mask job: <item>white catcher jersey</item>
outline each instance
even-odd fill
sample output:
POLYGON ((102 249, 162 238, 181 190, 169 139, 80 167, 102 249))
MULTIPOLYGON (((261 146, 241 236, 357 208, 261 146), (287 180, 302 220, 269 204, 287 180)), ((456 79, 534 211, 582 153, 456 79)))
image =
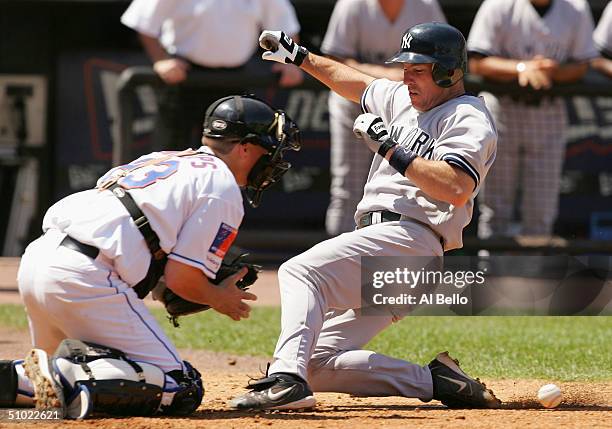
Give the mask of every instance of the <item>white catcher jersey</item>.
POLYGON ((258 46, 257 42, 261 28, 268 28, 282 30, 291 35, 299 33, 300 27, 295 12, 289 0, 134 0, 120 19, 123 24, 150 37, 158 38, 168 53, 181 56, 205 67, 235 67, 243 65, 255 52, 258 46))
POLYGON ((407 178, 398 172, 380 155, 375 155, 364 191, 364 196, 357 209, 356 220, 362 215, 371 211, 388 210, 427 224, 443 238, 445 251, 462 247, 462 230, 470 222, 473 209, 473 200, 495 158, 497 139, 497 132, 492 118, 481 98, 465 95, 450 100, 426 112, 420 112, 412 106, 407 86, 400 82, 395 82, 385 79, 379 79, 372 82, 363 93, 361 101, 363 111, 379 115, 387 126, 394 141, 410 149, 427 160, 445 161, 465 171, 476 182, 472 197, 464 207, 457 207, 427 195, 407 178))
MULTIPOLYGON (((130 194, 148 219, 152 228, 158 234, 161 248, 167 253, 169 258, 200 269, 209 278, 214 279, 224 255, 234 240, 243 217, 242 195, 233 175, 227 166, 206 147, 201 147, 196 155, 184 157, 173 157, 160 164, 137 169, 119 182, 130 194)), ((126 283, 134 285, 146 276, 151 255, 142 236, 123 205, 109 190, 99 191, 95 189, 75 193, 59 201, 48 210, 43 221, 43 231, 55 228, 84 243, 97 247, 103 255, 113 260, 115 270, 126 283)), ((145 162, 154 157, 165 157, 171 152, 154 152, 132 162, 129 167, 145 162)), ((98 183, 111 176, 117 170, 112 168, 98 183)))
POLYGON ((479 9, 472 25, 467 43, 468 51, 486 55, 525 60, 532 59, 536 54, 561 62, 590 60, 598 55, 593 42, 593 20, 588 3, 583 0, 555 0, 542 18, 528 0, 485 0, 479 9))
POLYGON ((604 11, 599 21, 596 29, 594 33, 594 39, 597 49, 603 54, 612 59, 612 2, 609 2, 604 11))

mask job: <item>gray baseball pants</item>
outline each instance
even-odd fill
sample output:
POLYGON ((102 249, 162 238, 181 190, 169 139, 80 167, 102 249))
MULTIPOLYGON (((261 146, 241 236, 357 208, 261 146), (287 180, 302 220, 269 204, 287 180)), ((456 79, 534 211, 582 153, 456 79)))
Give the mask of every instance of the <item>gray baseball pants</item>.
POLYGON ((406 221, 376 224, 329 239, 284 263, 279 270, 279 279, 282 311, 281 332, 269 374, 283 372, 296 374, 308 381, 314 391, 330 391, 369 396, 397 396, 414 397, 429 401, 433 394, 430 368, 362 349, 365 344, 378 333, 393 323, 395 317, 391 313, 375 316, 363 315, 361 309, 361 279, 360 262, 361 256, 442 256, 443 251, 437 236, 427 227, 406 221))

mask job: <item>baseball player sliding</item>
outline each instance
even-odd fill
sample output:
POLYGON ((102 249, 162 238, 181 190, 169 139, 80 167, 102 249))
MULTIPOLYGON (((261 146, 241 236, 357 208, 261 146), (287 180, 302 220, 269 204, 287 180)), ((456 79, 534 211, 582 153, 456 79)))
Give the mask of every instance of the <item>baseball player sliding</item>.
POLYGON ((110 171, 98 181, 97 188, 73 194, 59 201, 47 211, 43 223, 44 234, 29 245, 22 258, 18 276, 20 294, 26 306, 34 349, 24 361, 0 361, 0 406, 31 406, 34 399, 38 408, 58 408, 67 417, 82 418, 99 413, 151 415, 155 414, 186 415, 195 411, 201 402, 204 392, 199 372, 184 361, 142 301, 164 272, 167 287, 175 294, 189 302, 207 306, 236 320, 248 317, 250 308, 244 300, 254 300, 255 296, 236 287, 248 271, 244 267, 220 280, 224 257, 236 235, 243 217, 242 186, 252 206, 258 206, 263 191, 282 176, 290 166, 283 158, 284 151, 299 149, 299 130, 283 111, 273 109, 261 100, 248 96, 229 96, 216 101, 207 110, 201 148, 179 152, 156 152, 110 171))
POLYGON ((450 407, 496 407, 501 403, 483 384, 464 373, 446 352, 438 354, 426 367, 361 349, 369 340, 395 320, 392 313, 376 316, 362 314, 360 291, 360 259, 362 255, 387 256, 442 256, 444 251, 462 246, 462 229, 470 222, 474 198, 495 158, 497 134, 493 121, 482 100, 465 94, 463 82, 467 59, 464 36, 456 29, 443 23, 424 23, 410 28, 401 38, 401 49, 389 61, 403 64, 403 82, 377 79, 327 58, 312 54, 279 31, 264 31, 260 37, 264 60, 294 63, 345 98, 360 103, 364 112, 354 121, 354 130, 375 155, 355 218, 357 229, 321 243, 283 264, 278 271, 282 305, 281 332, 267 376, 250 384, 250 392, 231 400, 231 406, 243 409, 296 409, 315 406, 313 391, 333 391, 365 396, 406 396, 428 401, 435 398, 450 407))

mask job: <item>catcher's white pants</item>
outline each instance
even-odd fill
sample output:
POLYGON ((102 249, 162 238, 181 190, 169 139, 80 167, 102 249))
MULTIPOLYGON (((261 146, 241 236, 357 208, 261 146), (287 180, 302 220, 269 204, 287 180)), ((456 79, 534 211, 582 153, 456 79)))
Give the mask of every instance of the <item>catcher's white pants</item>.
POLYGON ((361 280, 360 261, 362 255, 381 256, 443 256, 443 251, 437 236, 428 227, 408 222, 388 222, 370 226, 332 238, 291 259, 280 267, 279 272, 282 312, 282 328, 269 373, 286 372, 296 374, 307 380, 314 391, 331 391, 370 396, 403 396, 431 400, 433 393, 432 380, 429 368, 373 352, 360 349, 375 335, 393 323, 394 317, 391 313, 384 315, 362 315, 361 310, 361 280))
POLYGON ((130 286, 121 280, 113 269, 112 261, 100 254, 95 260, 74 250, 59 245, 65 236, 61 231, 51 229, 28 246, 21 260, 18 275, 19 290, 27 311, 33 346, 52 354, 63 338, 72 338, 96 343, 122 350, 130 359, 151 363, 166 372, 182 368, 182 362, 176 349, 164 333, 152 315, 130 286))
POLYGON ((539 106, 531 106, 514 101, 508 97, 499 98, 487 93, 483 93, 487 106, 495 119, 499 135, 496 160, 488 175, 479 198, 481 215, 479 219, 479 237, 488 238, 493 235, 513 235, 512 222, 518 186, 522 193, 520 205, 521 221, 521 233, 529 235, 551 235, 556 217, 557 218, 562 167, 565 154, 567 122, 566 107, 561 98, 543 100, 539 106))

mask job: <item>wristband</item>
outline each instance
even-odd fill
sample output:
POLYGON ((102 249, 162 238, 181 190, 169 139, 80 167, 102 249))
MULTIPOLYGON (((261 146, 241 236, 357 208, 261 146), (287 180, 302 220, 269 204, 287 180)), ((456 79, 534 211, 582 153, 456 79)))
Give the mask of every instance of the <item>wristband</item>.
POLYGON ((389 150, 394 147, 398 145, 397 144, 393 139, 389 138, 383 142, 379 147, 377 153, 384 158, 389 150))
POLYGON ((298 47, 296 55, 294 60, 292 63, 297 66, 299 67, 308 54, 309 52, 306 48, 300 45, 298 45, 298 47))
POLYGON ((411 163, 416 159, 418 155, 414 152, 409 149, 403 147, 398 145, 395 150, 392 154, 389 160, 389 164, 399 172, 403 175, 405 175, 406 170, 411 163))

